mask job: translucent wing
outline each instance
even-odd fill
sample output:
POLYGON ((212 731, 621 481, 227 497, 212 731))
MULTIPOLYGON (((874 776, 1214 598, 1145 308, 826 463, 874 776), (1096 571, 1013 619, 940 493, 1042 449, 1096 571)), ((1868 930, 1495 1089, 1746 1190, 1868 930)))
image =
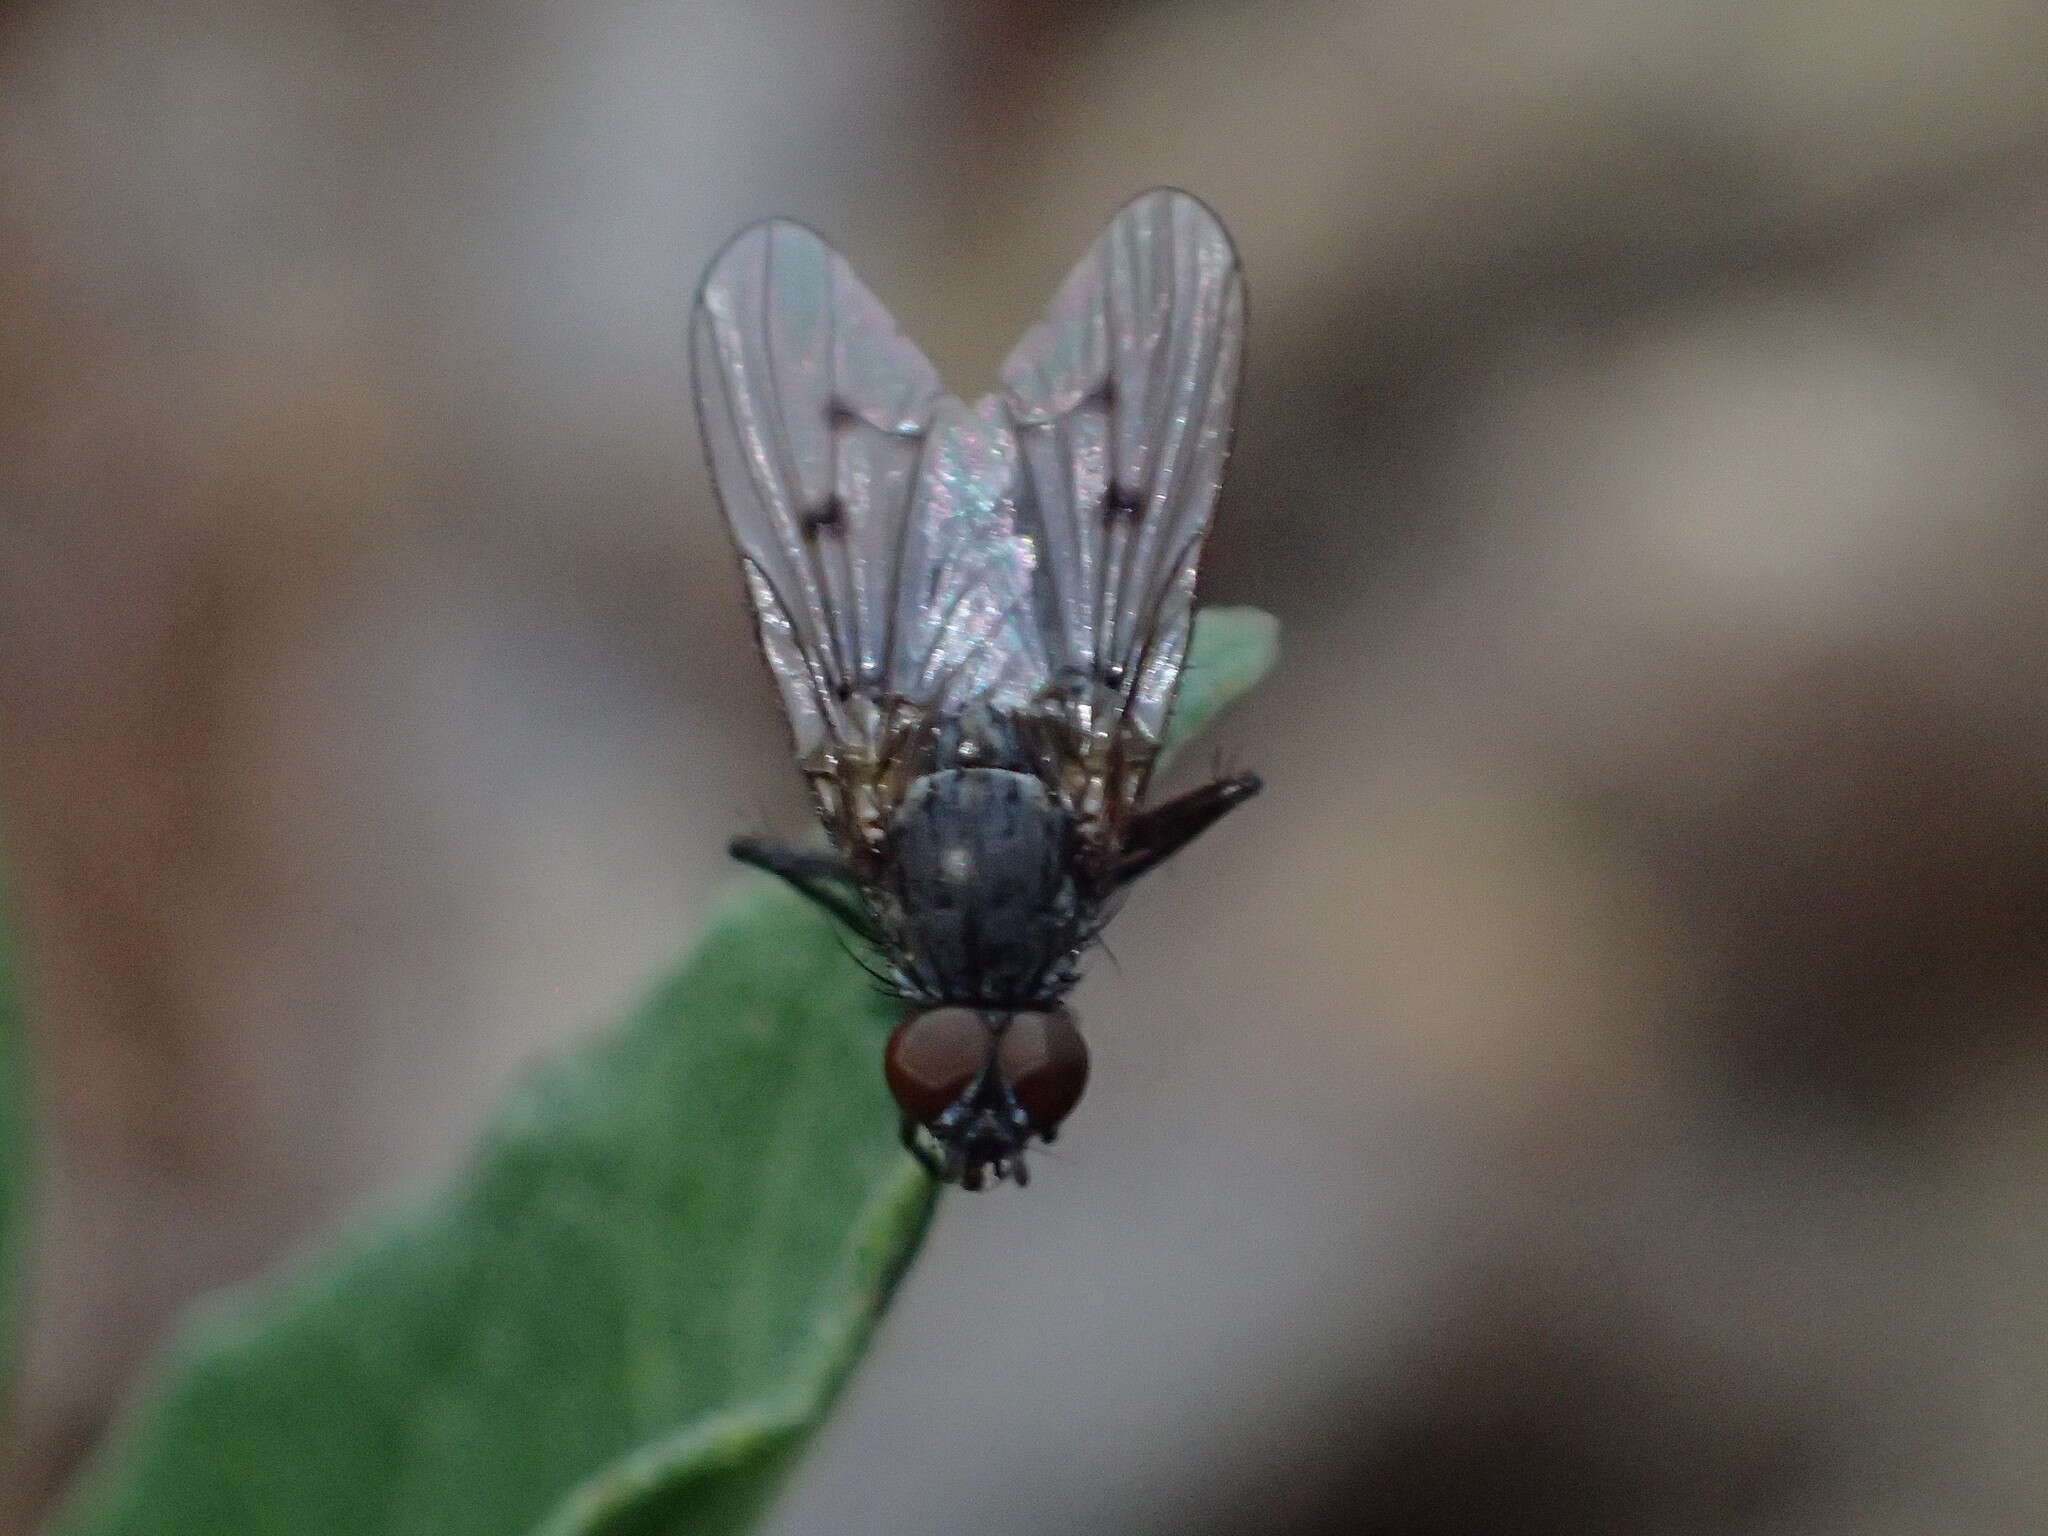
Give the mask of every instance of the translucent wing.
POLYGON ((975 703, 1012 711, 1043 693, 1050 677, 1036 594, 1041 554, 1018 524, 1019 459, 1016 441, 999 401, 990 397, 971 410, 950 396, 940 403, 907 527, 901 561, 895 646, 888 681, 897 696, 953 714, 975 703))
POLYGON ((1244 294, 1236 254, 1220 221, 1186 193, 1160 188, 1129 202, 1063 282, 1043 321, 1027 333, 1002 368, 1003 400, 1022 457, 1021 520, 1041 548, 1040 582, 1050 665, 1091 755, 1145 758, 1126 794, 1135 794, 1172 705, 1187 650, 1198 564, 1226 458, 1242 353, 1244 294))
POLYGON ((1184 666, 1198 562, 1223 467, 1241 352, 1243 297, 1234 251, 1217 219, 1187 194, 1156 190, 1129 203, 1068 277, 1048 311, 1004 364, 1003 390, 971 408, 941 391, 934 370, 844 261, 807 228, 777 219, 744 230, 714 261, 698 298, 691 343, 699 409, 714 476, 739 549, 758 631, 824 816, 844 845, 880 853, 890 812, 950 721, 977 705, 1024 720, 1046 768, 1100 847, 1141 792, 1184 666))
POLYGON ((812 231, 788 221, 772 220, 747 228, 714 260, 700 291, 692 327, 693 377, 712 471, 739 550, 761 640, 802 756, 808 760, 839 742, 873 739, 875 699, 887 692, 900 552, 926 446, 941 400, 936 372, 842 259, 812 231))

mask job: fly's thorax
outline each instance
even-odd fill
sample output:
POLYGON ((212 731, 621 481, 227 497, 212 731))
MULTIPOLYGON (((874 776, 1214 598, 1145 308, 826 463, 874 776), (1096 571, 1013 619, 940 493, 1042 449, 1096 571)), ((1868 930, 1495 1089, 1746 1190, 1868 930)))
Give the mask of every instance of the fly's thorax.
POLYGON ((1013 711, 995 708, 985 703, 977 703, 958 716, 940 720, 932 731, 928 772, 944 768, 1001 768, 1030 773, 1037 767, 1037 755, 1026 741, 1023 724, 1013 711))
POLYGON ((1072 818, 1045 784, 1033 774, 998 768, 955 768, 928 774, 913 783, 889 826, 887 885, 902 962, 922 990, 950 1002, 1020 1006, 1043 999, 1071 984, 1072 960, 1087 922, 1074 871, 1075 836, 1072 818))

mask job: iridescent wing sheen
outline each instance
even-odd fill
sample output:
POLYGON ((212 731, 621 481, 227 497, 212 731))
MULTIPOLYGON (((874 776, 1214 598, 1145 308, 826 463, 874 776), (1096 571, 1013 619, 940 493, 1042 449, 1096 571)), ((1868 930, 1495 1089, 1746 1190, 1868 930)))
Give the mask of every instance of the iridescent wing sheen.
POLYGON ((1165 727, 1186 657, 1198 565, 1227 453, 1242 354, 1245 294, 1234 247, 1216 216, 1188 193, 1159 188, 1129 202, 1064 281, 1041 323, 1028 332, 1003 366, 1001 396, 1021 457, 1020 523, 1039 546, 1042 617, 1060 711, 1082 738, 1071 748, 1100 762, 1131 761, 1137 775, 1116 792, 1135 796, 1165 727))
POLYGON ((744 229, 713 261, 698 296, 691 337, 694 382, 710 465, 739 550, 757 628, 802 757, 811 762, 838 743, 875 737, 875 701, 888 692, 905 521, 919 496, 919 473, 942 401, 936 372, 842 258, 808 228, 774 219, 744 229))
POLYGON ((951 715, 978 703, 997 710, 1018 710, 1045 691, 1050 675, 1037 598, 1040 551, 1018 525, 1018 448, 1001 403, 991 396, 972 409, 948 396, 939 405, 903 542, 895 639, 888 679, 894 695, 951 715))

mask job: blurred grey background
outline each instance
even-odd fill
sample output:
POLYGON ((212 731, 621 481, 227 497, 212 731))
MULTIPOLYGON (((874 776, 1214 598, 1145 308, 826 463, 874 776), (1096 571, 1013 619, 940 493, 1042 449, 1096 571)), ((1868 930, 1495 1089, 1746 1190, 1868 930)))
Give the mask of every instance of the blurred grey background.
POLYGON ((1024 0, 293 4, 263 0, 14 0, 0 16, 0 774, 32 959, 52 1138, 28 1376, 13 1418, 7 1501, 16 1529, 96 1435, 153 1342, 197 1293, 250 1275, 371 1192, 445 1170, 521 1064, 615 1014, 679 949, 722 884, 730 830, 806 816, 698 456, 681 337, 700 266, 741 222, 786 211, 826 229, 960 389, 976 390, 1113 207, 1158 181, 1195 189, 1232 225, 1251 276, 1250 376, 1205 592, 1282 616, 1285 667, 1216 737, 1272 789, 1134 901, 1086 989, 1098 1080, 1029 1194, 951 1200, 876 1350, 778 1514, 776 1533, 2027 1533, 2048 1524, 2048 1115, 2048 88, 2048 9, 2021 0, 1026 4, 1024 0))

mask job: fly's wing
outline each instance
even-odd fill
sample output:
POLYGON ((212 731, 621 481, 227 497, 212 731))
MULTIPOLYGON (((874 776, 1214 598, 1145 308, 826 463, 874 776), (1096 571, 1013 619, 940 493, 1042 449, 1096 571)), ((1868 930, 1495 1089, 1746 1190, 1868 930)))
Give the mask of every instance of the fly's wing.
POLYGON ((1027 334, 1003 366, 1003 400, 1021 454, 1023 521, 1041 550, 1040 596, 1054 686, 1043 707, 1068 737, 1060 751, 1078 760, 1113 813, 1140 795, 1174 699, 1186 657, 1198 565, 1226 458, 1242 356, 1244 293, 1235 250, 1215 214, 1186 193, 1160 188, 1127 203, 1062 284, 1043 321, 1027 334))
POLYGON ((739 551, 759 634, 825 822, 848 853, 880 858, 890 817, 948 721, 978 705, 1013 710, 1044 693, 1049 674, 1034 585, 1039 551, 1018 525, 1019 452, 1005 412, 993 398, 973 410, 941 391, 933 368, 841 258, 805 227, 772 220, 743 231, 712 264, 700 294, 692 331, 693 372, 710 463, 739 551))
POLYGON ((880 751, 879 702, 888 691, 898 567, 906 523, 941 396, 935 370, 841 257, 808 228, 773 219, 744 230, 713 260, 697 299, 691 341, 694 381, 709 461, 739 552, 762 646, 781 694, 801 759, 814 771, 831 765, 844 747, 872 760, 880 751))
POLYGON ((974 705, 1014 712, 1040 696, 1050 675, 1036 586, 1042 558, 1031 537, 1019 529, 1019 457, 1017 443, 1000 402, 991 396, 972 409, 949 396, 938 407, 903 546, 889 683, 896 695, 944 715, 961 715, 974 705))

